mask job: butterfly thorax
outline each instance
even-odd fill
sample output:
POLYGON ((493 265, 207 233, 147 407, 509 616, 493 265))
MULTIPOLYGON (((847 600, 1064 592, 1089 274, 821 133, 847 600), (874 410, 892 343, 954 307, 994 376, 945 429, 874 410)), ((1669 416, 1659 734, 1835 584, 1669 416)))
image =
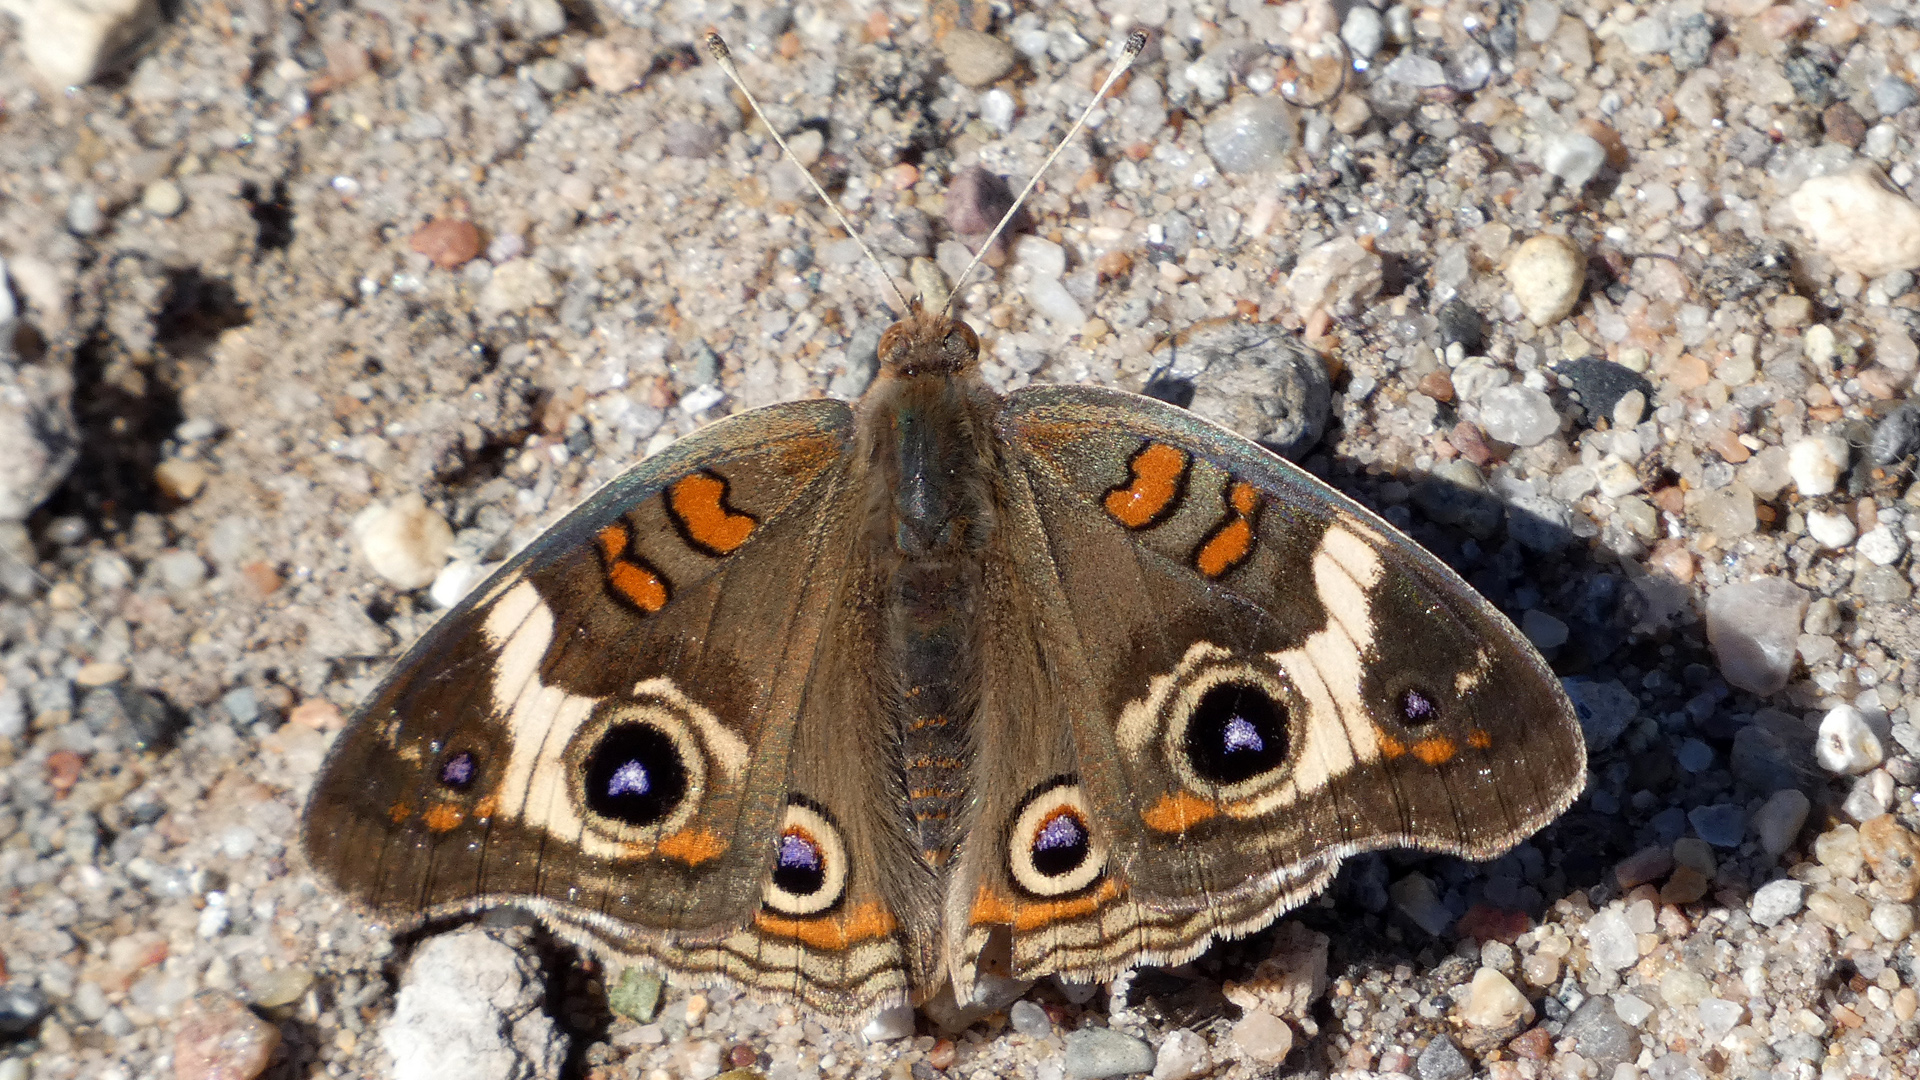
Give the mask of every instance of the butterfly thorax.
POLYGON ((977 337, 964 323, 917 311, 882 335, 882 373, 860 405, 861 438, 866 451, 871 541, 885 576, 882 604, 887 608, 887 669, 895 677, 895 718, 903 755, 903 788, 908 824, 922 857, 934 867, 948 862, 958 840, 954 819, 960 810, 972 756, 973 678, 981 561, 992 540, 997 516, 994 483, 999 455, 991 424, 1000 400, 977 376, 977 337))

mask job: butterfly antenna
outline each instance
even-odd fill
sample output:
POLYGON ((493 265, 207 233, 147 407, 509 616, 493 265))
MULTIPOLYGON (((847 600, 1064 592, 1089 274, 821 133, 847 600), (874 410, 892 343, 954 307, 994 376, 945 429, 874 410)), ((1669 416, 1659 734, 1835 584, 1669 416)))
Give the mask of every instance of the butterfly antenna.
POLYGON ((943 315, 950 318, 964 283, 1011 222, 1028 196, 1064 149, 1077 135, 1098 105, 1103 101, 1110 90, 1145 48, 1147 38, 1144 32, 1136 29, 1128 36, 1116 61, 1098 90, 1072 127, 1032 176, 960 275, 954 281, 943 315))
POLYGON ((898 302, 902 313, 913 310, 914 306, 905 297, 892 276, 861 237, 859 232, 797 157, 763 111, 757 99, 743 81, 732 58, 729 48, 717 32, 710 30, 706 37, 706 44, 717 65, 746 99, 775 142, 877 270, 898 302))

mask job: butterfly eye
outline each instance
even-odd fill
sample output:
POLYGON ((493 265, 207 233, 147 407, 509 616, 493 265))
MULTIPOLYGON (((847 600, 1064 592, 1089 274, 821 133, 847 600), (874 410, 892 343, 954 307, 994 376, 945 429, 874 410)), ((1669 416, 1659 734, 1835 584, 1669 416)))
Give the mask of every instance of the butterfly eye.
POLYGON ((943 343, 943 347, 950 356, 957 358, 969 358, 978 352, 978 339, 971 328, 964 323, 956 322, 951 324, 943 343))
POLYGON ((777 914, 790 917, 807 917, 824 913, 838 903, 845 891, 847 873, 845 847, 840 831, 824 810, 798 797, 787 808, 775 846, 773 872, 762 897, 766 906, 777 914))
POLYGON ((1439 709, 1433 698, 1417 688, 1407 688, 1398 695, 1397 705, 1400 722, 1408 728, 1423 728, 1439 719, 1439 709))
POLYGON ((657 825, 669 816, 687 797, 689 786, 687 764, 673 738, 649 724, 621 723, 609 725, 583 763, 586 806, 594 813, 624 825, 642 828, 657 825))
POLYGON ((439 772, 439 784, 455 792, 465 792, 472 786, 478 771, 478 767, 475 757, 470 751, 462 750, 449 756, 442 762, 439 772))
POLYGON ((1204 691, 1186 725, 1183 747, 1188 762, 1201 779, 1220 786, 1240 783, 1272 770, 1287 760, 1289 745, 1286 708, 1260 688, 1231 682, 1218 683, 1204 691))
POLYGON ((1029 795, 1016 815, 1008 843, 1010 868, 1015 881, 1028 893, 1042 897, 1056 897, 1079 891, 1097 881, 1104 869, 1105 854, 1090 825, 1086 801, 1080 787, 1069 776, 1050 781, 1029 795))

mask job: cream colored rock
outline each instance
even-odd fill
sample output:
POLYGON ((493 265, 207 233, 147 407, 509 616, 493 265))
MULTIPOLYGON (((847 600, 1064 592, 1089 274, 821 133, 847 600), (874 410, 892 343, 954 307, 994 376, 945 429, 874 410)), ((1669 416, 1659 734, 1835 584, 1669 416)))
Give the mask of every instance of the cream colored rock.
POLYGON ((1839 269, 1874 279, 1896 271, 1920 268, 1920 206, 1884 185, 1878 170, 1864 165, 1847 172, 1807 179, 1788 199, 1788 206, 1817 249, 1839 269))
POLYGON ((444 518, 427 505, 419 493, 408 493, 388 504, 371 506, 355 518, 352 529, 363 556, 376 573, 400 588, 411 590, 431 585, 447 561, 453 542, 453 531, 444 518))
POLYGON ((1585 257, 1580 247, 1567 237, 1556 234, 1542 234, 1525 241, 1515 252, 1506 269, 1508 282, 1527 318, 1536 325, 1545 326, 1556 323, 1571 313, 1579 298, 1585 279, 1585 257))
POLYGON ((157 0, 0 0, 0 9, 18 19, 21 48, 30 64, 51 84, 62 87, 87 83, 128 54, 160 21, 161 11, 157 0))

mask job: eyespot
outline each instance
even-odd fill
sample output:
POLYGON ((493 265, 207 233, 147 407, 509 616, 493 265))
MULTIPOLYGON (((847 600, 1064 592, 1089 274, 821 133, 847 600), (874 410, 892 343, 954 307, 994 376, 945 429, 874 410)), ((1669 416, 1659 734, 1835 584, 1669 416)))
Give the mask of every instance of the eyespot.
POLYGON ((478 764, 473 753, 465 749, 458 751, 444 759, 440 767, 438 778, 440 785, 456 792, 464 792, 471 788, 478 773, 478 764))
POLYGON ((1235 785, 1275 769, 1287 760, 1289 746, 1286 708, 1260 687, 1234 682, 1221 682, 1207 688, 1201 695, 1186 723, 1182 748, 1193 771, 1205 782, 1220 785, 1235 785))
POLYGON ((689 790, 688 763, 675 738, 649 724, 628 722, 608 725, 586 757, 582 769, 586 806, 594 813, 629 827, 646 828, 660 824, 684 802, 689 790))
POLYGON ((1399 693, 1396 700, 1397 717, 1402 725, 1411 728, 1422 728, 1439 720, 1439 708, 1432 696, 1417 688, 1409 687, 1399 693))
POLYGON ((787 808, 775 844, 773 872, 763 894, 763 905, 782 916, 807 917, 822 914, 840 902, 846 889, 847 864, 843 834, 824 809, 796 795, 787 808))
POLYGON ((1096 882, 1104 871, 1105 850, 1092 828, 1084 794, 1073 777, 1058 777, 1043 784, 1025 798, 1014 817, 1007 844, 1010 869, 1015 882, 1028 893, 1041 897, 1055 897, 1077 892, 1096 882))

